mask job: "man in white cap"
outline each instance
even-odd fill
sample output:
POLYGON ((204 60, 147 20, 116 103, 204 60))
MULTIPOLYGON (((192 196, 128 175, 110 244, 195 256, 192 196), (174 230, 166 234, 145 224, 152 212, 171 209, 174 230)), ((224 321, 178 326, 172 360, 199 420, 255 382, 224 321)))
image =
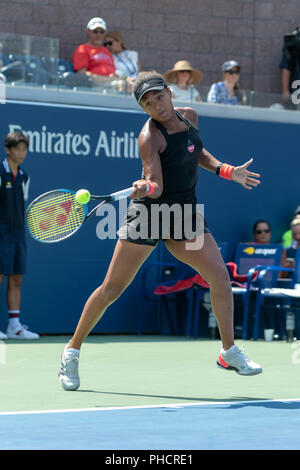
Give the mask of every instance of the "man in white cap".
POLYGON ((102 45, 103 43, 104 35, 107 29, 105 20, 99 17, 93 17, 88 23, 86 29, 88 40, 87 42, 78 46, 74 52, 73 57, 73 70, 79 73, 84 73, 94 79, 95 83, 99 83, 113 79, 116 77, 113 57, 107 48, 102 45))

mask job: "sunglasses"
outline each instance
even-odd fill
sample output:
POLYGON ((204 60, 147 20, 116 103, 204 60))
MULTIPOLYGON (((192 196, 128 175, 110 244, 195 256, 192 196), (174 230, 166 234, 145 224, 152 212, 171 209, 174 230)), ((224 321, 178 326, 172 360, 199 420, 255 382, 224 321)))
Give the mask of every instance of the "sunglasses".
POLYGON ((256 230, 256 234, 269 233, 270 231, 270 229, 266 229, 262 230, 256 230))
POLYGON ((105 32, 106 31, 100 30, 92 30, 93 34, 104 34, 105 32))
POLYGON ((240 74, 240 70, 230 70, 226 72, 229 73, 231 75, 236 74, 240 74))
POLYGON ((110 46, 114 43, 113 42, 112 40, 110 41, 104 42, 104 45, 105 47, 110 46))

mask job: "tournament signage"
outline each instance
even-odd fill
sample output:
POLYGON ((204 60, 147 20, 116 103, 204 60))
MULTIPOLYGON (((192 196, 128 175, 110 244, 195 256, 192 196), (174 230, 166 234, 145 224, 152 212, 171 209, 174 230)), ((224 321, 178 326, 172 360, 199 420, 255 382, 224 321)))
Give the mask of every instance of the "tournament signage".
POLYGON ((259 246, 260 247, 252 246, 254 245, 250 246, 247 246, 247 247, 243 249, 243 252, 251 256, 252 255, 272 256, 274 256, 276 253, 278 249, 278 247, 267 247, 267 248, 259 246))
MULTIPOLYGON (((23 166, 30 176, 29 202, 45 192, 61 188, 76 190, 86 188, 93 194, 107 194, 128 187, 142 176, 142 165, 138 150, 138 135, 148 117, 142 110, 105 108, 7 100, 2 105, 0 99, 0 126, 1 158, 5 156, 3 144, 6 135, 12 130, 21 130, 28 135, 30 142, 29 152, 23 166)), ((273 226, 272 239, 276 244, 288 224, 299 193, 299 172, 294 170, 299 167, 299 124, 279 121, 279 115, 291 116, 286 112, 269 111, 268 116, 276 116, 277 121, 256 120, 252 109, 248 109, 249 119, 236 119, 236 110, 217 107, 219 117, 199 113, 199 130, 205 148, 222 161, 226 161, 233 165, 240 165, 253 156, 254 161, 252 170, 262 174, 262 184, 254 191, 247 191, 239 185, 217 178, 214 174, 199 168, 199 178, 196 191, 199 204, 205 204, 205 216, 209 227, 218 242, 223 241, 228 243, 228 259, 234 259, 236 248, 241 240, 250 240, 253 221, 267 217, 273 226), (282 157, 286 152, 286 141, 289 141, 289 157, 282 166, 282 157), (234 146, 230 137, 233 128, 235 132, 234 146), (280 180, 280 192, 276 191, 280 180)), ((105 205, 102 212, 96 212, 95 217, 71 238, 59 244, 44 245, 30 239, 28 243, 28 271, 24 279, 23 299, 24 309, 31 313, 28 322, 34 331, 58 333, 73 331, 88 293, 102 282, 114 250, 115 240, 106 235, 119 229, 122 217, 119 205, 109 206, 105 205)), ((100 332, 134 332, 136 328, 136 319, 140 306, 149 312, 149 323, 147 331, 153 331, 153 306, 144 305, 137 292, 141 292, 142 270, 136 277, 134 282, 111 308, 109 313, 97 327, 100 332)), ((246 266, 255 256, 261 263, 275 255, 265 250, 275 249, 276 245, 265 247, 247 243, 242 247, 250 252, 242 252, 246 266)), ((158 260, 159 252, 157 248, 145 263, 158 260)), ((40 227, 47 229, 43 219, 40 227)), ((0 319, 0 330, 5 328, 0 319)), ((64 214, 58 215, 63 223, 64 214)))
MULTIPOLYGON (((106 109, 93 107, 10 101, 0 105, 0 140, 3 144, 6 135, 13 131, 23 131, 29 138, 29 150, 23 166, 30 176, 29 203, 43 193, 56 189, 68 189, 76 191, 84 187, 94 194, 108 194, 130 186, 132 182, 140 178, 142 169, 137 140, 140 130, 147 118, 145 114, 138 110, 106 109)), ((24 315, 27 311, 31 314, 28 322, 34 330, 47 333, 68 332, 72 331, 84 302, 92 286, 97 286, 104 277, 110 261, 116 241, 116 234, 113 238, 106 236, 113 228, 116 233, 124 216, 129 199, 125 199, 122 211, 115 203, 112 222, 111 206, 103 206, 103 211, 95 214, 92 220, 73 237, 59 244, 42 244, 28 236, 28 265, 23 287, 23 297, 24 315), (32 293, 33 285, 36 292, 33 299, 32 293), (42 316, 38 305, 43 305, 42 316)), ((122 297, 117 305, 111 306, 110 313, 98 327, 96 331, 115 332, 136 330, 136 318, 140 297, 135 294, 141 291, 139 274, 133 286, 122 297), (127 302, 135 305, 126 318, 126 323, 122 325, 122 312, 127 311, 127 302)), ((63 229, 69 217, 70 205, 63 204, 58 207, 48 206, 47 210, 63 229)), ((53 229, 45 212, 41 212, 37 228, 44 233, 51 234, 53 229)), ((1 160, 5 155, 2 143, 1 160)), ((0 329, 4 328, 0 318, 0 329)))
POLYGON ((89 133, 85 134, 80 133, 76 133, 70 129, 65 132, 60 132, 59 122, 54 131, 53 129, 48 129, 46 125, 42 125, 40 129, 28 129, 17 123, 8 123, 8 132, 21 131, 28 136, 30 144, 29 148, 29 152, 37 154, 62 155, 80 155, 84 156, 88 155, 122 158, 139 158, 138 140, 134 131, 125 131, 120 135, 115 129, 98 130, 98 137, 89 133))
MULTIPOLYGON (((147 118, 145 114, 138 110, 110 109, 82 106, 25 102, 8 101, 0 107, 0 140, 3 142, 7 133, 15 131, 21 131, 29 137, 29 150, 24 166, 31 178, 29 201, 46 191, 61 188, 75 189, 86 188, 97 194, 101 192, 110 193, 131 185, 133 181, 140 178, 142 168, 138 145, 138 135, 147 118)), ((4 158, 4 148, 2 154, 4 158)))

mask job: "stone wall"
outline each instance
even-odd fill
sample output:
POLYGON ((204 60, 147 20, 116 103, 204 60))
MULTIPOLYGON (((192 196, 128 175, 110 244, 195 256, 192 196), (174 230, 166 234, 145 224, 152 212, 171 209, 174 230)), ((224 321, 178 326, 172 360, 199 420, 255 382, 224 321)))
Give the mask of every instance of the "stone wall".
POLYGON ((108 28, 121 31, 128 47, 139 51, 141 64, 145 70, 155 69, 160 72, 166 72, 177 60, 186 59, 205 74, 201 85, 206 86, 221 78, 221 65, 225 60, 236 59, 241 63, 241 84, 243 88, 266 92, 280 92, 280 78, 279 65, 284 35, 300 25, 300 0, 294 0, 16 0, 4 1, 0 0, 0 31, 21 34, 60 38, 60 57, 71 60, 73 49, 86 40, 85 29, 88 20, 95 16, 100 16, 107 20, 108 28))

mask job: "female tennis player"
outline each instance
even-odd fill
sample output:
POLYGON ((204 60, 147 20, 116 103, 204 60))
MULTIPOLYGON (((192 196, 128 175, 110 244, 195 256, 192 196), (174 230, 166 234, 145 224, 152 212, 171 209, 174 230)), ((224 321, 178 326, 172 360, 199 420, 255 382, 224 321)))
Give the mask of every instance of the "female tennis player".
POLYGON ((220 176, 241 184, 244 188, 251 189, 260 183, 260 175, 249 171, 248 166, 252 163, 252 159, 240 166, 235 167, 219 161, 204 148, 198 132, 198 119, 196 111, 191 108, 174 108, 171 92, 161 75, 155 72, 141 72, 135 82, 134 93, 136 100, 150 117, 142 128, 139 137, 139 146, 143 169, 142 179, 133 183, 134 190, 131 197, 126 219, 118 232, 119 236, 110 265, 103 283, 94 291, 87 301, 73 337, 63 350, 59 380, 64 390, 77 390, 80 384, 78 370, 80 349, 84 340, 103 315, 106 310, 122 293, 131 282, 144 262, 154 249, 160 238, 177 259, 198 271, 209 284, 212 307, 217 319, 222 345, 217 362, 217 366, 226 370, 233 370, 242 375, 254 375, 262 372, 262 368, 247 357, 234 343, 233 324, 233 295, 227 269, 214 239, 205 221, 199 224, 201 217, 197 211, 195 192, 199 166, 220 176), (170 206, 176 203, 179 207, 190 206, 189 216, 181 218, 178 225, 178 217, 170 220, 169 235, 165 236, 165 230, 161 217, 154 229, 156 236, 152 237, 153 229, 137 231, 141 224, 141 213, 146 214, 144 223, 152 225, 153 206, 164 204, 170 206), (177 230, 186 224, 186 219, 192 227, 192 238, 187 237, 185 231, 177 230))

